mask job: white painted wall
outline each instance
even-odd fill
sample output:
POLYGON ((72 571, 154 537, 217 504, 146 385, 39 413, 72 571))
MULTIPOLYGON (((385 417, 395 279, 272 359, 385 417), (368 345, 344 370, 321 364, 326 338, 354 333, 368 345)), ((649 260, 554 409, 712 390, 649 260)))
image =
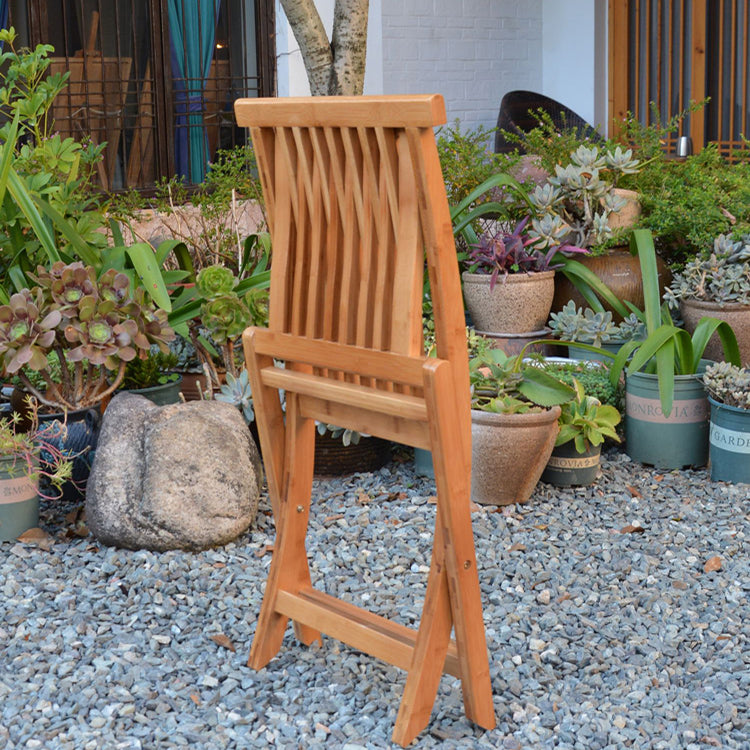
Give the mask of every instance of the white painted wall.
POLYGON ((606 0, 543 0, 542 35, 542 93, 568 106, 592 125, 605 125, 607 113, 607 49, 606 0))
MULTIPOLYGON (((516 89, 537 91, 564 103, 593 124, 605 124, 607 108, 607 0, 370 0, 365 94, 440 93, 445 97, 449 123, 459 117, 463 128, 495 127, 500 101, 506 92, 516 89)), ((277 0, 278 95, 309 95, 307 79, 296 41, 277 0)), ((316 0, 321 16, 330 33, 334 0, 316 0)))
POLYGON ((383 34, 383 71, 384 93, 440 93, 445 97, 449 123, 459 117, 463 128, 471 128, 481 125, 490 128, 495 126, 500 102, 504 93, 517 88, 539 90, 542 84, 542 0, 390 0, 382 0, 383 34))

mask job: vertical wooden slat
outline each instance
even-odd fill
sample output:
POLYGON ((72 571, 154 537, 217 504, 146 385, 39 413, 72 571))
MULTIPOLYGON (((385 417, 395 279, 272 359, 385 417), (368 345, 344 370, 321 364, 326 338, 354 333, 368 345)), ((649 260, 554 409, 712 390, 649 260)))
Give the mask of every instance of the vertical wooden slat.
POLYGON ((715 0, 718 4, 718 40, 717 53, 718 61, 717 70, 718 76, 716 116, 717 120, 717 136, 720 140, 725 136, 724 117, 724 103, 725 99, 724 78, 724 22, 725 4, 724 0, 715 0))
POLYGON ((640 105, 641 95, 641 82, 643 78, 643 66, 641 56, 641 4, 640 0, 635 0, 635 18, 634 29, 633 50, 635 62, 635 73, 633 83, 633 112, 636 118, 641 118, 642 114, 640 105))
MULTIPOLYGON (((679 41, 678 72, 678 111, 683 111, 685 107, 685 59, 686 37, 686 16, 685 1, 680 3, 679 10, 679 22, 680 32, 678 37, 679 41)), ((684 135, 684 123, 680 123, 679 135, 684 135)))
POLYGON ((621 123, 628 109, 628 63, 623 61, 629 60, 628 47, 628 2, 624 0, 609 0, 609 119, 612 136, 617 137, 621 131, 621 123))
POLYGON ((737 0, 732 0, 732 14, 730 22, 730 32, 732 39, 729 55, 730 74, 729 93, 729 143, 733 144, 737 138, 736 120, 735 113, 735 105, 737 97, 737 93, 735 87, 737 83, 737 0))
POLYGON ((672 0, 668 0, 667 5, 667 17, 668 53, 666 63, 667 68, 666 85, 666 99, 670 108, 672 107, 672 99, 674 67, 674 31, 673 27, 674 23, 673 8, 673 4, 672 0))
POLYGON ((750 71, 748 55, 748 36, 750 33, 750 8, 746 2, 743 6, 744 15, 743 20, 743 30, 742 37, 743 41, 742 60, 741 70, 744 71, 744 75, 741 79, 742 88, 740 125, 741 131, 745 134, 750 133, 750 102, 748 98, 748 91, 750 80, 750 71))
MULTIPOLYGON (((706 65, 706 0, 693 0, 692 7, 692 55, 691 78, 691 99, 700 100, 705 97, 706 87, 705 73, 706 65)), ((705 118, 703 112, 696 112, 691 117, 691 134, 694 150, 699 150, 703 147, 705 140, 705 118)))

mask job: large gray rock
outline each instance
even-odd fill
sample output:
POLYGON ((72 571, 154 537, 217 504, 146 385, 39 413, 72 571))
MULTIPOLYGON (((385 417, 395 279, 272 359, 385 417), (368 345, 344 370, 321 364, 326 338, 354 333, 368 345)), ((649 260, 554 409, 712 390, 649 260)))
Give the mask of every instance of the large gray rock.
POLYGON ((114 398, 105 412, 97 450, 86 493, 86 515, 89 528, 96 538, 105 544, 133 549, 201 549, 229 542, 247 529, 256 517, 261 481, 261 464, 257 447, 239 411, 231 405, 215 401, 198 401, 158 407, 142 396, 123 393, 114 398))

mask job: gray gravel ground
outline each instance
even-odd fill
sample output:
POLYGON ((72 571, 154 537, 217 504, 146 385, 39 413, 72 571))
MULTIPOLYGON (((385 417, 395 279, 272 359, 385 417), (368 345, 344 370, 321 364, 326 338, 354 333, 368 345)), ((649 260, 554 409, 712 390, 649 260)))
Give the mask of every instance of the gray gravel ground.
MULTIPOLYGON (((431 722, 413 748, 680 748, 750 748, 750 564, 750 486, 709 483, 704 471, 662 473, 634 464, 617 450, 604 457, 604 475, 593 488, 559 490, 540 484, 529 505, 478 509, 473 515, 498 727, 485 733, 464 720, 458 681, 444 676, 431 722), (720 557, 721 569, 705 573, 705 564, 720 557)), ((50 549, 18 543, 0 544, 0 746, 11 748, 121 749, 190 748, 388 748, 405 674, 328 639, 311 649, 295 644, 290 628, 280 655, 258 674, 246 666, 273 541, 272 524, 265 505, 257 528, 229 546, 197 554, 134 552, 103 548, 90 537, 69 538, 61 513, 46 513, 45 527, 55 540, 50 549)), ((379 472, 317 482, 309 548, 313 578, 322 589, 410 625, 419 619, 435 512, 433 483, 415 476, 409 463, 394 462, 379 472)))

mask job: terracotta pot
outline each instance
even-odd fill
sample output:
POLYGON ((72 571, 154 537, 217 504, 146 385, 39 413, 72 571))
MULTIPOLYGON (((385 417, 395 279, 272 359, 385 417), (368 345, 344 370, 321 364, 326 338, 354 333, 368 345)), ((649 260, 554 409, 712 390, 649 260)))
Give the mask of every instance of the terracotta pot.
POLYGON ((527 502, 539 480, 551 454, 558 431, 559 405, 537 413, 505 415, 472 410, 472 467, 471 496, 473 501, 481 504, 502 505, 527 502))
POLYGON ((205 391, 207 387, 207 379, 204 373, 186 372, 181 373, 182 378, 180 390, 186 401, 200 400, 201 396, 200 393, 201 389, 205 391))
MULTIPOLYGON (((604 255, 587 257, 581 256, 575 258, 593 272, 608 286, 618 299, 622 301, 628 300, 642 310, 644 306, 644 298, 639 259, 624 248, 614 248, 604 255)), ((573 284, 562 274, 557 274, 555 281, 555 288, 552 311, 559 312, 569 300, 573 300, 579 308, 587 306, 586 301, 573 284)), ((661 292, 671 283, 671 273, 662 259, 657 256, 657 266, 661 292)), ((623 318, 613 311, 613 320, 619 321, 623 318)), ((612 309, 605 304, 605 309, 612 309)))
MULTIPOLYGON (((750 366, 750 305, 743 305, 735 303, 728 303, 721 305, 716 303, 688 299, 680 301, 680 311, 686 329, 692 334, 701 318, 707 316, 717 318, 726 322, 731 326, 736 336, 740 351, 741 362, 744 367, 750 366)), ((703 356, 707 360, 720 361, 724 360, 723 348, 718 335, 714 334, 709 341, 703 356)))
POLYGON ((618 230, 629 229, 635 226, 641 215, 641 207, 639 195, 636 191, 620 188, 615 188, 613 191, 614 195, 625 200, 626 202, 625 206, 617 212, 610 213, 608 217, 608 224, 612 230, 618 230))
POLYGON ((526 333, 544 328, 548 319, 554 293, 554 270, 529 274, 523 273, 509 275, 504 279, 499 277, 494 287, 490 291, 490 276, 485 274, 477 274, 466 272, 462 274, 465 301, 474 327, 479 330, 495 333, 526 333))
MULTIPOLYGON (((533 341, 549 338, 550 329, 546 327, 540 330, 523 333, 494 333, 476 330, 476 333, 489 341, 491 348, 499 349, 509 356, 512 356, 520 353, 526 345, 533 341)), ((526 354, 537 353, 547 356, 555 353, 552 350, 559 347, 548 346, 543 343, 539 343, 529 346, 526 350, 526 354)))

